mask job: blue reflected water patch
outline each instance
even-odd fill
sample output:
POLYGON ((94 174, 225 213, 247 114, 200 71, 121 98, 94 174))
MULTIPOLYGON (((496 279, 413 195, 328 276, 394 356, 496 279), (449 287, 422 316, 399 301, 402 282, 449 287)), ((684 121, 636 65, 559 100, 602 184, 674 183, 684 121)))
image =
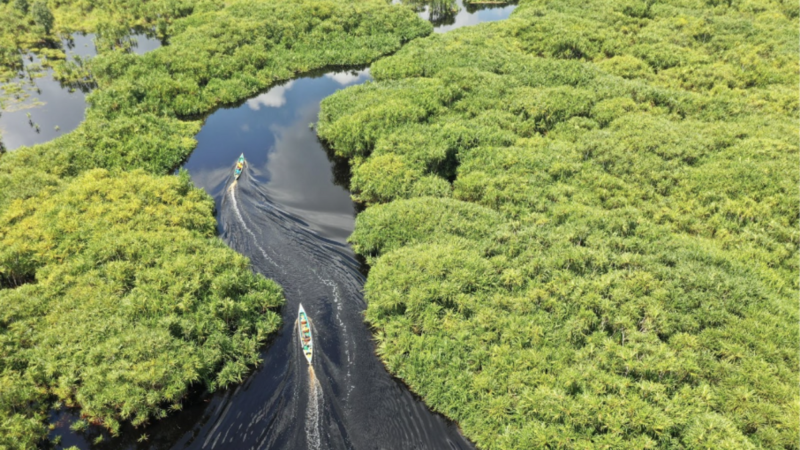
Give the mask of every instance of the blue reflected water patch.
MULTIPOLYGON (((432 0, 421 2, 426 4, 418 8, 418 15, 422 18, 431 22, 434 26, 434 33, 444 33, 455 29, 487 22, 497 21, 507 19, 516 8, 516 0, 505 3, 480 3, 464 4, 463 0, 432 0)), ((400 0, 396 0, 395 3, 404 3, 400 0)))
POLYGON ((216 199, 219 212, 220 194, 231 176, 232 164, 242 152, 246 157, 249 174, 257 183, 263 184, 268 195, 288 212, 305 220, 311 228, 329 238, 343 242, 353 229, 355 212, 349 193, 343 183, 337 184, 335 165, 329 158, 310 124, 316 122, 321 100, 342 88, 371 80, 368 69, 326 73, 320 76, 299 78, 273 88, 234 107, 221 109, 210 115, 196 138, 199 144, 183 167, 191 173, 194 183, 208 192, 216 199))
POLYGON ((455 15, 453 22, 449 24, 443 24, 435 28, 435 33, 443 33, 455 29, 467 26, 475 25, 480 23, 497 21, 507 19, 516 8, 516 4, 511 4, 503 6, 491 5, 493 8, 488 8, 487 5, 478 5, 464 6, 460 0, 458 2, 460 8, 459 12, 455 15))

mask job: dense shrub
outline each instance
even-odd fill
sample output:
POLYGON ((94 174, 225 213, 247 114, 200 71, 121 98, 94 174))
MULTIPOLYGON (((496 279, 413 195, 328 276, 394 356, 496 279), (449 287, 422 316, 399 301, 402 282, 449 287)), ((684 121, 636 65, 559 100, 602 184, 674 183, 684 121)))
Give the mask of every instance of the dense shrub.
POLYGON ((44 32, 48 35, 52 30, 55 19, 45 0, 38 0, 33 3, 31 13, 36 24, 43 28, 44 32))
POLYGON ((318 130, 337 154, 351 159, 354 197, 367 203, 350 240, 372 265, 366 288, 367 320, 376 328, 380 353, 388 368, 421 394, 430 406, 458 421, 467 436, 485 449, 575 448, 797 448, 798 386, 798 147, 798 37, 795 8, 767 0, 756 3, 540 1, 524 1, 508 21, 466 28, 416 41, 371 67, 376 82, 340 91, 323 102, 318 130), (414 189, 420 180, 436 179, 443 186, 431 194, 414 189))
POLYGON ((24 280, 36 281, 0 292, 0 383, 3 387, 0 404, 0 445, 13 447, 33 445, 44 430, 40 423, 53 397, 69 406, 79 406, 85 420, 117 431, 120 420, 131 420, 135 425, 164 415, 168 408, 178 409, 191 383, 202 382, 212 390, 241 380, 258 356, 258 346, 280 325, 280 317, 273 310, 283 302, 279 286, 249 271, 249 262, 214 237, 213 203, 203 192, 191 186, 188 177, 153 177, 140 171, 110 173, 101 169, 83 174, 57 192, 45 191, 37 197, 12 202, 0 219, 0 283, 12 287, 24 280))

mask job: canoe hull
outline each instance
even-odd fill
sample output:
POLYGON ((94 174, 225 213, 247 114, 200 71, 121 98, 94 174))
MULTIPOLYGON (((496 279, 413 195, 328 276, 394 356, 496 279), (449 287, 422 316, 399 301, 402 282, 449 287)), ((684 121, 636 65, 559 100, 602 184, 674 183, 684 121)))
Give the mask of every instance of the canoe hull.
POLYGON ((242 153, 237 161, 237 164, 235 168, 234 173, 235 180, 238 180, 243 170, 244 166, 246 162, 242 153))
POLYGON ((298 331, 300 338, 301 349, 309 364, 312 364, 313 352, 313 338, 311 328, 311 322, 302 306, 300 304, 298 315, 298 331))

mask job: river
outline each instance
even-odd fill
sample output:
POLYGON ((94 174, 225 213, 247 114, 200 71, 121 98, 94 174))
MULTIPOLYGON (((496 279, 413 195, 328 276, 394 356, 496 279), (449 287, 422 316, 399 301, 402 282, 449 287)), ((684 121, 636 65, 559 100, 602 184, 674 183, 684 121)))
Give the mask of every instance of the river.
MULTIPOLYGON (((337 69, 292 80, 236 105, 219 109, 208 116, 197 138, 198 146, 183 166, 196 184, 214 197, 220 235, 231 248, 251 258, 253 269, 282 285, 288 304, 282 309, 284 327, 262 352, 263 363, 240 385, 212 394, 197 392, 182 410, 143 429, 124 428, 120 437, 93 444, 99 430, 70 433, 68 426, 73 417, 64 410, 51 417, 56 426, 53 435, 62 435, 61 448, 76 444, 79 448, 226 449, 468 449, 475 447, 461 435, 457 425, 432 412, 399 381, 390 376, 375 353, 373 337, 362 316, 366 306, 363 296, 364 270, 345 240, 353 230, 357 208, 349 197, 347 163, 329 156, 310 125, 317 120, 320 102, 337 90, 371 80, 368 68, 337 69), (301 351, 296 325, 298 307, 301 301, 311 320, 315 341, 313 365, 309 365, 301 351), (248 160, 240 180, 232 181, 233 164, 242 152, 248 160)), ((459 4, 460 11, 443 22, 437 17, 437 27, 451 27, 507 18, 514 6, 471 10, 459 4)), ((420 11, 427 19, 429 11, 420 11)))

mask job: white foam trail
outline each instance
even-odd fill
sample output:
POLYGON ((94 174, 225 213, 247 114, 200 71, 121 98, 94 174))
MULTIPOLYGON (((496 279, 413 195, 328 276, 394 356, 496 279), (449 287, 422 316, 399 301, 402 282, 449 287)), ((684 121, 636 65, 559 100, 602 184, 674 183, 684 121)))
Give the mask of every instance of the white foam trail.
POLYGON ((313 268, 312 271, 320 281, 323 284, 331 288, 333 295, 333 300, 336 305, 336 319, 342 331, 343 340, 345 344, 344 346, 347 362, 347 367, 346 378, 348 381, 348 390, 346 396, 346 400, 349 400, 349 397, 354 387, 349 381, 351 376, 351 368, 353 364, 350 348, 350 342, 347 327, 341 318, 340 313, 343 308, 338 284, 331 280, 326 279, 320 276, 313 268))
POLYGON ((230 190, 232 202, 233 202, 233 208, 238 219, 241 224, 247 233, 252 237, 252 241, 254 245, 258 248, 263 257, 276 267, 280 269, 280 267, 266 252, 258 243, 258 240, 254 233, 252 232, 246 224, 239 210, 238 205, 236 198, 236 190, 232 187, 230 190))
POLYGON ((319 450, 321 446, 319 427, 319 415, 320 405, 323 401, 323 396, 321 388, 314 372, 313 367, 309 364, 309 397, 306 415, 305 429, 307 438, 307 444, 310 449, 319 450))

